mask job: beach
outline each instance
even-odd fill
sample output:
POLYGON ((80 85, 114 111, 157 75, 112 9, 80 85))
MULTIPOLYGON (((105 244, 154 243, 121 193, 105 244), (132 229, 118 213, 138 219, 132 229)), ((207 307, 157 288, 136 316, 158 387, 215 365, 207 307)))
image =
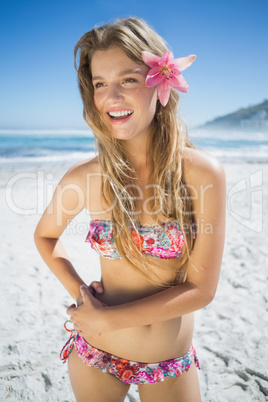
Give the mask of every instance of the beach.
MULTIPOLYGON (((35 247, 33 239, 34 229, 51 197, 56 184, 73 163, 66 161, 16 166, 7 163, 1 171, 0 195, 1 219, 1 260, 0 273, 1 277, 0 354, 0 401, 71 402, 75 401, 68 378, 67 367, 59 358, 60 351, 69 336, 62 326, 67 318, 66 309, 73 301, 42 260, 35 247)), ((210 305, 195 313, 195 330, 193 342, 201 364, 199 374, 202 402, 268 401, 268 354, 267 350, 268 306, 267 280, 268 254, 267 242, 268 232, 268 163, 246 162, 224 162, 227 185, 226 236, 221 275, 216 296, 210 305)), ((84 210, 74 220, 61 237, 73 264, 86 283, 101 279, 98 256, 85 241, 90 217, 84 210)), ((139 401, 137 387, 132 385, 125 401, 139 401)))

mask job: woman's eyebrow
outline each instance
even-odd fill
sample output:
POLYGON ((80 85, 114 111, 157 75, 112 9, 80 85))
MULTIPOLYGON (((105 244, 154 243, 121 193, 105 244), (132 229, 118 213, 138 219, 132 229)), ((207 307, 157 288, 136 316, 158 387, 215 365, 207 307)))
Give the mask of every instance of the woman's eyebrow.
MULTIPOLYGON (((128 69, 120 72, 119 74, 120 76, 130 74, 143 74, 142 70, 139 68, 135 69, 128 69)), ((93 75, 92 80, 99 80, 103 78, 100 76, 94 76, 93 75)))

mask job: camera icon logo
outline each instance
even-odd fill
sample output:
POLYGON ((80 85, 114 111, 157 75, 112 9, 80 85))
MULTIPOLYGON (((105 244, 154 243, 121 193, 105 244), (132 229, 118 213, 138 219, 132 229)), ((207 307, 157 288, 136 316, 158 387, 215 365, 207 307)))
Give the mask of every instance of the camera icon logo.
POLYGON ((228 192, 227 203, 227 207, 230 214, 234 219, 245 227, 253 231, 258 232, 262 232, 263 228, 263 171, 262 169, 250 174, 248 181, 245 177, 231 187, 228 192), (241 203, 249 204, 249 208, 241 208, 241 203), (247 213, 247 216, 244 215, 247 213))

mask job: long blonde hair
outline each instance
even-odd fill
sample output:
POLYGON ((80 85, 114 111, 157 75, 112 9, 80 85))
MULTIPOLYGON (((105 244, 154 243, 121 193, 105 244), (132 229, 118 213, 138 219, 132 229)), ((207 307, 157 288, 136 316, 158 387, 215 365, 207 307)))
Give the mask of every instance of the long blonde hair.
POLYGON ((193 244, 193 224, 191 193, 184 180, 183 175, 182 153, 184 147, 195 148, 188 136, 186 125, 184 130, 182 123, 178 121, 177 114, 179 99, 177 91, 172 88, 168 103, 164 108, 158 101, 154 118, 151 125, 148 148, 150 151, 148 155, 152 169, 148 182, 153 185, 151 190, 152 196, 149 201, 148 206, 151 213, 156 215, 156 223, 161 224, 156 212, 161 210, 161 215, 167 218, 177 220, 181 227, 185 240, 182 254, 174 274, 174 281, 167 283, 160 281, 153 269, 153 263, 148 264, 146 258, 142 253, 138 242, 139 234, 137 229, 136 210, 135 170, 126 157, 123 141, 114 138, 109 128, 102 119, 94 103, 94 89, 92 84, 91 63, 94 52, 98 50, 107 50, 112 46, 116 46, 123 50, 129 58, 139 64, 143 64, 142 51, 146 50, 160 56, 167 50, 166 42, 151 28, 141 19, 132 17, 117 20, 113 23, 94 28, 81 37, 74 49, 75 61, 75 68, 78 74, 79 89, 83 100, 83 117, 95 136, 96 145, 99 152, 99 161, 103 172, 102 181, 102 194, 108 205, 113 205, 117 201, 112 211, 113 233, 116 246, 120 255, 133 269, 141 274, 152 283, 161 287, 168 287, 185 280, 187 263, 193 244), (76 60, 78 50, 80 50, 79 65, 77 66, 76 60))

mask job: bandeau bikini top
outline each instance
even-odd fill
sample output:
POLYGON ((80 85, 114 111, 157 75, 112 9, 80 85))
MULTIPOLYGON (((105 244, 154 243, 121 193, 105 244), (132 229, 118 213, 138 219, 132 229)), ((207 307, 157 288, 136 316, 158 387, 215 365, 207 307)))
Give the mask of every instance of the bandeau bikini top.
MULTIPOLYGON (((178 258, 181 256, 185 240, 180 226, 178 221, 168 221, 163 224, 163 227, 158 224, 151 226, 144 226, 140 224, 137 225, 137 231, 132 228, 131 230, 134 242, 141 250, 144 255, 159 258, 178 258)), ((113 236, 112 221, 106 220, 92 220, 90 223, 90 228, 85 241, 91 244, 91 248, 103 257, 111 259, 121 259, 121 257, 117 251, 113 236)), ((195 230, 193 226, 193 236, 195 239, 195 230)))

